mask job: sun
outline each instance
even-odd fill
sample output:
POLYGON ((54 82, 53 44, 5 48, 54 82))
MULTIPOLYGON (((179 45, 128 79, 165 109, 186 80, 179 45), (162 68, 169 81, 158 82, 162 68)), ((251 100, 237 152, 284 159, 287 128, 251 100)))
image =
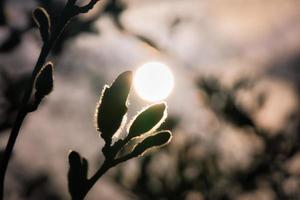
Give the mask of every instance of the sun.
POLYGON ((162 63, 158 62, 150 62, 144 64, 137 69, 134 75, 134 87, 138 95, 143 99, 147 101, 153 102, 160 101, 165 99, 169 96, 173 89, 174 85, 174 78, 172 73, 168 66, 162 63))

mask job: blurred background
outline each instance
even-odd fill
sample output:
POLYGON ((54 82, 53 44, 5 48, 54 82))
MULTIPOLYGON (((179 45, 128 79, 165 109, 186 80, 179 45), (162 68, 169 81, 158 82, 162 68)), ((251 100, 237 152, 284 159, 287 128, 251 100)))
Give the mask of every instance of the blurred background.
MULTIPOLYGON (((125 70, 135 70, 144 63, 155 61, 167 64, 174 75, 175 85, 171 95, 165 100, 168 104, 169 118, 163 126, 172 130, 174 137, 168 146, 120 165, 107 173, 88 194, 87 199, 123 200, 136 199, 236 200, 255 200, 300 199, 300 118, 299 102, 300 80, 300 2, 295 0, 275 0, 269 1, 251 0, 184 0, 103 0, 89 13, 78 17, 69 24, 49 59, 55 64, 55 89, 36 113, 30 114, 23 125, 11 159, 6 180, 5 199, 69 199, 67 187, 68 153, 70 149, 78 151, 90 161, 90 176, 103 160, 101 150, 103 143, 94 126, 94 110, 103 86, 125 70)), ((30 75, 42 45, 39 33, 31 17, 32 10, 38 5, 47 9, 54 24, 66 0, 0 0, 0 152, 4 149, 19 106, 24 86, 30 75)), ((137 111, 150 103, 137 96, 136 90, 132 90, 130 97, 129 117, 135 115, 137 111)))

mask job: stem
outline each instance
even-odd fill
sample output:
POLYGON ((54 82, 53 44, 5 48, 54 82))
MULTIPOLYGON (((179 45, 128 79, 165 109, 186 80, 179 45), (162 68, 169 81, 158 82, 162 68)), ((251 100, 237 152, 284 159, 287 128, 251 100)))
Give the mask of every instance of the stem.
MULTIPOLYGON (((22 100, 22 104, 17 116, 16 120, 12 128, 3 157, 0 168, 0 200, 3 200, 4 186, 5 176, 8 164, 10 158, 17 138, 22 124, 25 118, 30 111, 28 109, 28 104, 31 98, 34 85, 35 79, 37 75, 43 66, 52 48, 63 30, 68 22, 73 17, 81 13, 85 13, 89 11, 99 0, 92 0, 85 6, 81 7, 75 6, 76 0, 68 0, 68 1, 61 15, 61 19, 58 21, 58 25, 54 27, 53 33, 50 38, 49 41, 45 41, 42 48, 38 59, 34 68, 28 85, 26 89, 22 100)), ((108 170, 107 167, 104 172, 108 170)))
POLYGON ((15 143, 20 129, 23 121, 24 120, 27 113, 28 112, 20 111, 18 114, 16 121, 13 128, 12 129, 11 134, 8 141, 3 157, 3 159, 1 163, 0 174, 0 199, 3 200, 4 186, 5 175, 9 160, 11 156, 13 148, 15 143))
POLYGON ((101 167, 98 170, 90 179, 88 179, 85 186, 87 186, 82 189, 82 191, 81 195, 78 199, 78 197, 72 197, 73 200, 80 200, 84 199, 86 195, 96 182, 111 168, 122 162, 127 160, 131 158, 132 158, 131 154, 130 156, 125 156, 122 158, 114 160, 105 160, 101 167))
POLYGON ((23 97, 22 106, 19 112, 18 112, 16 120, 12 128, 5 150, 2 160, 1 164, 0 173, 0 200, 4 199, 3 198, 4 192, 4 186, 5 176, 8 165, 17 137, 18 137, 21 126, 25 118, 28 113, 27 109, 27 105, 30 99, 33 87, 34 82, 36 75, 42 67, 50 51, 50 49, 48 45, 44 45, 42 48, 41 52, 35 67, 32 73, 32 74, 31 78, 24 95, 23 97))
POLYGON ((86 194, 98 180, 100 178, 113 166, 111 165, 110 165, 106 160, 103 164, 94 175, 95 176, 92 176, 88 181, 87 183, 86 194))
POLYGON ((5 176, 9 161, 17 138, 19 134, 20 129, 23 122, 28 113, 27 106, 29 101, 30 101, 34 85, 34 82, 37 75, 43 66, 51 50, 64 27, 65 26, 60 24, 60 27, 57 28, 55 32, 51 38, 49 42, 45 42, 42 48, 34 69, 33 69, 31 77, 26 89, 22 100, 22 104, 21 108, 18 113, 16 120, 12 128, 6 148, 3 157, 1 164, 0 173, 0 200, 3 200, 4 186, 5 176))
POLYGON ((113 166, 106 160, 105 160, 101 167, 98 170, 91 178, 84 181, 82 186, 79 189, 78 187, 79 192, 77 194, 71 195, 72 200, 83 200, 87 194, 93 186, 97 181, 100 178, 113 166))

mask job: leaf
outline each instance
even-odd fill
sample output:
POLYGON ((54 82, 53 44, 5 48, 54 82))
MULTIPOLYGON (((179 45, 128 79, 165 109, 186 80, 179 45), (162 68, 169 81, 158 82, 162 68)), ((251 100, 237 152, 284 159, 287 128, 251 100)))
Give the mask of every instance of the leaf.
POLYGON ((35 86, 36 92, 35 94, 36 98, 41 99, 45 96, 49 94, 53 89, 53 64, 50 62, 47 63, 47 64, 43 66, 43 67, 37 75, 35 82, 35 86))
POLYGON ((134 117, 129 126, 128 135, 126 139, 127 140, 129 140, 133 138, 138 137, 145 133, 149 132, 154 131, 163 123, 167 116, 167 107, 165 103, 157 103, 159 104, 154 104, 148 107, 143 110, 137 115, 134 117))
POLYGON ((75 151, 71 151, 69 155, 69 166, 68 179, 68 183, 69 191, 72 197, 77 197, 81 195, 81 189, 85 186, 87 179, 88 167, 88 163, 86 159, 80 156, 80 154, 75 151))
POLYGON ((50 30, 51 23, 49 15, 45 9, 40 7, 37 7, 33 12, 33 18, 35 22, 39 28, 41 36, 44 42, 48 41, 49 40, 50 30))
POLYGON ((159 147, 163 146, 169 143, 172 137, 172 135, 170 131, 167 131, 166 130, 158 132, 154 135, 152 135, 148 137, 138 144, 136 146, 132 152, 131 155, 135 157, 142 155, 148 150, 152 148, 159 147))
POLYGON ((101 137, 104 139, 106 143, 110 144, 112 137, 122 126, 121 126, 126 119, 127 107, 127 101, 129 93, 131 88, 132 80, 132 72, 128 71, 118 76, 116 80, 115 80, 110 87, 106 86, 104 88, 98 104, 96 110, 97 130, 101 132, 101 137))

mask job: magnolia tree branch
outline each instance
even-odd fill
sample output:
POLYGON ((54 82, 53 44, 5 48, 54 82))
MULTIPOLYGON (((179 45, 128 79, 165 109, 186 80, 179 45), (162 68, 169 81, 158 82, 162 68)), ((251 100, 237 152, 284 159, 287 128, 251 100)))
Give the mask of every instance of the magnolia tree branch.
MULTIPOLYGON (((39 56, 26 89, 22 100, 22 104, 17 116, 9 137, 1 163, 0 170, 0 200, 3 200, 4 184, 5 176, 9 160, 11 156, 13 149, 21 128, 22 124, 28 113, 36 110, 41 100, 41 99, 32 102, 33 91, 37 77, 42 70, 48 56, 55 43, 68 22, 75 16, 82 13, 87 13, 100 0, 91 0, 87 5, 80 7, 75 4, 77 0, 69 0, 63 10, 60 18, 58 22, 53 26, 52 33, 49 37, 43 28, 49 19, 50 19, 46 11, 38 7, 33 14, 36 22, 37 22, 40 29, 43 41, 43 45, 39 56)), ((48 23, 48 29, 51 30, 50 23, 48 23)))

